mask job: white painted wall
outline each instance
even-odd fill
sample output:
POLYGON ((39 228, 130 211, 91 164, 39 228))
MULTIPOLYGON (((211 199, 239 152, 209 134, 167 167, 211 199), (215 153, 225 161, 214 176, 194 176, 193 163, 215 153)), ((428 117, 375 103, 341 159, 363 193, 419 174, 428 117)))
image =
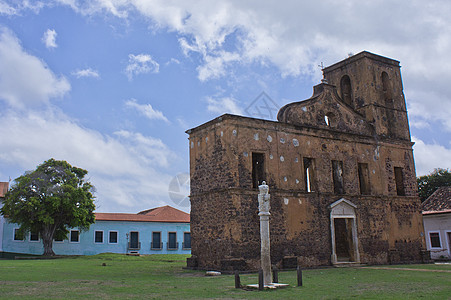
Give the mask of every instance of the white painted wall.
POLYGON ((426 244, 427 244, 427 249, 430 251, 432 259, 437 259, 442 256, 447 258, 451 258, 450 240, 451 228, 451 213, 441 213, 443 214, 423 215, 423 219, 426 244), (432 232, 439 233, 441 248, 431 248, 430 233, 432 232))

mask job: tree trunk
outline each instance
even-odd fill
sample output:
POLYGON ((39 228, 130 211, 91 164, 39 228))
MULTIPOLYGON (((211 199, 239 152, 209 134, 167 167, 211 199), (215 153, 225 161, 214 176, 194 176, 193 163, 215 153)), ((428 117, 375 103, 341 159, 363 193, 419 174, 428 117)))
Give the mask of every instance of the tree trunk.
POLYGON ((46 256, 54 256, 55 254, 52 248, 53 246, 53 236, 54 230, 53 230, 50 228, 45 228, 43 231, 42 236, 44 251, 43 255, 46 256))

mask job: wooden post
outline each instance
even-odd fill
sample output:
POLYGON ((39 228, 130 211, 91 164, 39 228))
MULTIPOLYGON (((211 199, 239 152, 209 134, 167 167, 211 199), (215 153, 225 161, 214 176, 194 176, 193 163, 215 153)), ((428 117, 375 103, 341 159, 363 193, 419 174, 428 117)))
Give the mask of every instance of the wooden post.
POLYGON ((241 288, 240 278, 239 273, 239 271, 235 271, 235 288, 241 288))
POLYGON ((299 265, 297 268, 297 284, 298 286, 302 286, 303 285, 302 278, 302 271, 299 265))
POLYGON ((273 281, 271 282, 275 283, 278 283, 278 269, 275 267, 273 267, 273 281))
POLYGON ((258 283, 258 288, 261 292, 264 288, 264 281, 263 270, 261 269, 259 270, 258 283))

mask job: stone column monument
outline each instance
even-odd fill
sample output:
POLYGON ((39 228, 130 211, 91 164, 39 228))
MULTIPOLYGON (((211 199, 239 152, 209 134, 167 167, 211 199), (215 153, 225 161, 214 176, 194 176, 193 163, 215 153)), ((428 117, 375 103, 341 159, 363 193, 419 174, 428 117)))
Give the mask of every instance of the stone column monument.
POLYGON ((258 197, 259 205, 260 227, 261 241, 261 267, 263 271, 263 277, 265 286, 272 284, 271 275, 271 270, 270 247, 269 220, 270 212, 270 202, 269 187, 264 180, 259 187, 259 193, 258 197))

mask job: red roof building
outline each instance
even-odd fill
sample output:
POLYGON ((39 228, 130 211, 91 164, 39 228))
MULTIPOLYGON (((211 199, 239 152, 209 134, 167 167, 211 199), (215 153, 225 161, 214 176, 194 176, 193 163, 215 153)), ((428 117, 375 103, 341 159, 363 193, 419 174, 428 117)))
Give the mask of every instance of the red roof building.
POLYGON ((167 205, 165 206, 159 207, 143 211, 136 214, 124 213, 96 213, 96 221, 119 221, 142 222, 158 222, 181 223, 190 223, 190 215, 187 213, 167 205))

